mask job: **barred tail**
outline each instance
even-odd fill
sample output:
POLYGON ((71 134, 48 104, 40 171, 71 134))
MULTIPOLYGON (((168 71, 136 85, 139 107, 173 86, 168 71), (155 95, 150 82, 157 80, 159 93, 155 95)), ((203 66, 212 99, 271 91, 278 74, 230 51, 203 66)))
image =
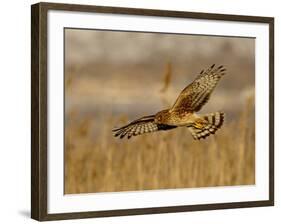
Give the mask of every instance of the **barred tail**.
POLYGON ((190 131, 192 135, 195 140, 198 140, 202 138, 204 139, 210 135, 215 133, 222 125, 224 121, 224 115, 226 115, 222 112, 217 112, 213 113, 200 116, 200 117, 202 120, 200 118, 199 123, 195 123, 193 126, 188 128, 190 131))

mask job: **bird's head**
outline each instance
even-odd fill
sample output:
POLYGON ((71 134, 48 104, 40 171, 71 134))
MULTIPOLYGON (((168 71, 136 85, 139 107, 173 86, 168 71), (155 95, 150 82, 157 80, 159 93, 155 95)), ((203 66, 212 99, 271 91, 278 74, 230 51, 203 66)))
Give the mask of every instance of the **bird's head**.
POLYGON ((165 123, 165 121, 167 117, 168 110, 163 110, 159 112, 155 115, 155 122, 161 124, 161 123, 165 123))

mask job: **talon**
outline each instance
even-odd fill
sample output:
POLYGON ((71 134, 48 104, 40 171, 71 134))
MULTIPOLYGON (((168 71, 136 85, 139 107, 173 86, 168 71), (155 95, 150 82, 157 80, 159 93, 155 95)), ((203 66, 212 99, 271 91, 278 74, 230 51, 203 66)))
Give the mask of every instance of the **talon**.
POLYGON ((195 121, 193 125, 194 128, 199 129, 205 129, 203 128, 207 125, 205 124, 208 124, 208 122, 204 120, 200 119, 199 119, 195 121))
POLYGON ((194 127, 197 129, 201 129, 205 126, 201 123, 194 123, 194 127))

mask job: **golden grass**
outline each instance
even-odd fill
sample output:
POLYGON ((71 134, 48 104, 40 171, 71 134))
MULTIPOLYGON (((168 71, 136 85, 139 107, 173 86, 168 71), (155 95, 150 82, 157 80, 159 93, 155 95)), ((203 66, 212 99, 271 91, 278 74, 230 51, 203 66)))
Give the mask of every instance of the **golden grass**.
POLYGON ((65 142, 65 194, 76 193, 128 191, 160 189, 240 185, 255 184, 255 131, 253 115, 253 98, 249 98, 239 117, 233 121, 226 120, 222 127, 215 136, 210 136, 205 140, 197 141, 193 140, 187 128, 178 128, 174 130, 154 133, 136 137, 129 140, 125 139, 121 140, 113 137, 111 130, 114 126, 127 121, 126 117, 106 117, 102 125, 97 123, 92 118, 75 119, 75 113, 69 114, 70 120, 66 125, 65 142))
POLYGON ((171 62, 168 62, 166 65, 165 71, 163 79, 163 86, 161 90, 159 91, 163 93, 166 92, 169 87, 171 83, 172 71, 172 66, 171 62))

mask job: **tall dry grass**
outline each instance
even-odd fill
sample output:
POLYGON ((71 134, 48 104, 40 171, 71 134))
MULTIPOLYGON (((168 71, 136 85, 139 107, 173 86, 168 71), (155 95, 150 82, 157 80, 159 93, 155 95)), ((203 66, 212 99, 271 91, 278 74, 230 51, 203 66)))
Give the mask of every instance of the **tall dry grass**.
POLYGON ((161 189, 242 185, 255 184, 255 131, 253 115, 253 107, 254 101, 253 97, 248 99, 244 108, 240 114, 239 118, 233 121, 226 120, 221 130, 214 136, 210 136, 205 140, 197 141, 193 140, 187 128, 178 128, 174 130, 159 132, 122 140, 114 138, 111 132, 112 127, 127 122, 127 117, 105 117, 102 125, 91 118, 76 119, 75 113, 69 114, 71 118, 66 127, 65 140, 65 194, 99 192, 127 191, 161 189))

